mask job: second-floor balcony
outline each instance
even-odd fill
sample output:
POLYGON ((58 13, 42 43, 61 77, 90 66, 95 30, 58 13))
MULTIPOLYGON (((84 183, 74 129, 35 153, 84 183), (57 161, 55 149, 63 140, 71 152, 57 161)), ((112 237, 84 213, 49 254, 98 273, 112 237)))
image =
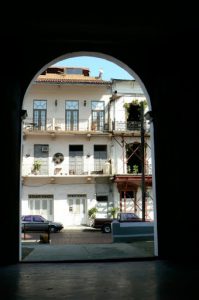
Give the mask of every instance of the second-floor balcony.
MULTIPOLYGON (((99 121, 94 121, 87 119, 80 119, 77 121, 72 120, 67 122, 63 119, 57 118, 48 118, 40 122, 36 122, 31 118, 27 118, 23 125, 23 130, 26 132, 66 132, 64 133, 71 132, 107 132, 112 131, 125 132, 136 131, 140 132, 141 128, 141 123, 136 121, 130 121, 126 122, 122 121, 112 121, 108 123, 104 123, 99 121)), ((149 125, 146 123, 144 123, 144 127, 147 132, 149 131, 149 125)))
POLYGON ((94 167, 90 170, 87 165, 75 165, 69 166, 71 165, 58 166, 51 164, 41 163, 39 168, 34 168, 35 163, 23 163, 22 168, 22 176, 40 176, 44 177, 55 176, 77 177, 82 176, 104 176, 109 176, 111 175, 110 168, 106 163, 101 166, 101 168, 97 169, 94 167))
POLYGON ((68 122, 66 123, 64 119, 54 118, 48 118, 48 119, 36 122, 31 118, 27 118, 24 123, 23 129, 29 131, 88 131, 91 126, 89 123, 89 121, 85 119, 80 119, 79 122, 68 122))
MULTIPOLYGON (((52 163, 47 163, 45 162, 40 164, 40 167, 36 169, 34 167, 35 163, 31 162, 33 163, 23 163, 22 166, 22 176, 32 176, 39 175, 44 177, 53 176, 71 176, 73 177, 78 176, 76 177, 83 176, 98 176, 96 177, 103 176, 109 176, 113 175, 122 174, 128 176, 139 177, 142 173, 129 172, 129 170, 127 170, 123 172, 119 172, 115 169, 116 170, 112 171, 109 163, 105 163, 100 167, 96 168, 93 164, 93 167, 89 169, 87 164, 76 164, 78 165, 72 164, 66 164, 62 166, 60 165, 55 165, 52 163)), ((145 176, 152 175, 152 168, 151 164, 146 164, 145 167, 145 176)))
MULTIPOLYGON (((116 121, 112 123, 112 130, 119 131, 127 131, 125 132, 132 131, 139 131, 140 133, 141 129, 141 122, 139 121, 126 121, 128 122, 120 121, 116 121)), ((150 128, 150 125, 146 122, 144 122, 143 126, 145 130, 146 131, 148 132, 150 128)))

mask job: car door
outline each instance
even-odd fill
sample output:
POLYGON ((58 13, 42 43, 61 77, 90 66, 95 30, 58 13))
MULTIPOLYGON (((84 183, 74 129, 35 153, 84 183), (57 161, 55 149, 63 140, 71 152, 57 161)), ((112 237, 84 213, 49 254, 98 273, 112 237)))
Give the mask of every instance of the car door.
POLYGON ((48 222, 44 220, 41 216, 39 216, 35 215, 37 216, 32 216, 32 223, 31 227, 32 225, 32 229, 33 231, 42 230, 44 228, 44 224, 45 224, 47 223, 48 225, 48 222))

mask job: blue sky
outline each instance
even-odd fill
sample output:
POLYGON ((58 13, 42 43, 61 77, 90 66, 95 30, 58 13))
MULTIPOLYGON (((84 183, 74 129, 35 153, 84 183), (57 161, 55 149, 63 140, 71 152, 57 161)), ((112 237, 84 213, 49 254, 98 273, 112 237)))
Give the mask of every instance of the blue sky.
POLYGON ((69 58, 61 61, 53 65, 59 66, 80 67, 86 67, 90 69, 90 76, 94 76, 92 77, 98 76, 100 68, 101 69, 103 70, 102 80, 110 80, 111 78, 116 79, 133 79, 133 77, 127 72, 122 68, 115 64, 105 59, 98 58, 94 57, 85 56, 81 56, 79 57, 69 58))

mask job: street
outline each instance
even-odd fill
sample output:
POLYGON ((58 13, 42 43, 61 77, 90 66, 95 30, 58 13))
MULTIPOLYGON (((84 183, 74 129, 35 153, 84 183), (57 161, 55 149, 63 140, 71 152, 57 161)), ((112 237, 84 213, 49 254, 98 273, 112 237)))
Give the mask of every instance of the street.
MULTIPOLYGON (((107 233, 102 233, 102 231, 97 229, 90 228, 85 226, 86 227, 80 226, 82 227, 69 227, 57 233, 51 233, 50 235, 51 245, 55 245, 74 244, 108 244, 112 243, 112 237, 111 233, 105 234, 107 233)), ((24 239, 24 234, 22 234, 22 242, 30 242, 39 241, 41 233, 26 233, 25 240, 24 239)))
POLYGON ((117 259, 123 259, 141 257, 153 257, 153 241, 136 241, 132 243, 112 243, 112 233, 105 234, 100 230, 82 226, 80 227, 72 227, 65 229, 58 233, 50 233, 50 243, 46 243, 40 242, 40 237, 41 233, 27 234, 24 241, 24 235, 22 235, 22 261, 71 261, 88 260, 117 259))

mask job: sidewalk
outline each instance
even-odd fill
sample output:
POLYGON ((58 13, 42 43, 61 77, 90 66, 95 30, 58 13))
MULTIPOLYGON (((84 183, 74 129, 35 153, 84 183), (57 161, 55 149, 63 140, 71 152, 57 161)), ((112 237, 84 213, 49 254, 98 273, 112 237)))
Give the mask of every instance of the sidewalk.
POLYGON ((37 262, 72 261, 105 260, 140 258, 150 258, 154 257, 153 246, 153 241, 138 241, 140 242, 126 243, 97 244, 79 244, 59 245, 27 243, 22 245, 22 249, 31 250, 31 252, 21 260, 24 262, 37 262))

